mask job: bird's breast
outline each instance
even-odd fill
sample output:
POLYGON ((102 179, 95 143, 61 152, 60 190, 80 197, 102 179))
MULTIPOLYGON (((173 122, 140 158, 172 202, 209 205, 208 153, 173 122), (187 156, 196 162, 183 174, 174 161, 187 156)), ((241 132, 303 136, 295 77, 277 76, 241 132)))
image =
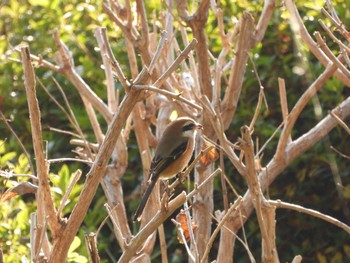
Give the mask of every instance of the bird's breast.
POLYGON ((183 154, 181 154, 179 158, 175 160, 165 169, 164 169, 160 175, 161 180, 162 179, 167 179, 172 178, 174 177, 184 169, 188 164, 192 156, 194 149, 194 138, 190 138, 188 142, 186 149, 183 154))

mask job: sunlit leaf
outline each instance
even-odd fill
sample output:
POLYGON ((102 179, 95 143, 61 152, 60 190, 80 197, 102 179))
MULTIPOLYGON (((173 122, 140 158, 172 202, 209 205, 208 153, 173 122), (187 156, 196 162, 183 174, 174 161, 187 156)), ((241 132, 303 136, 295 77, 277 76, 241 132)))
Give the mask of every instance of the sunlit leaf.
POLYGON ((58 6, 59 0, 29 0, 29 3, 32 5, 36 6, 40 6, 50 8, 56 8, 58 6))
POLYGON ((1 154, 5 153, 6 149, 5 145, 5 141, 1 140, 0 141, 0 154, 1 154))
POLYGON ((2 156, 1 156, 0 160, 0 164, 3 166, 5 166, 7 162, 8 162, 15 158, 17 154, 15 153, 17 152, 9 152, 7 153, 2 156))
POLYGON ((72 253, 81 245, 81 241, 79 237, 75 236, 73 241, 69 249, 68 253, 72 253))

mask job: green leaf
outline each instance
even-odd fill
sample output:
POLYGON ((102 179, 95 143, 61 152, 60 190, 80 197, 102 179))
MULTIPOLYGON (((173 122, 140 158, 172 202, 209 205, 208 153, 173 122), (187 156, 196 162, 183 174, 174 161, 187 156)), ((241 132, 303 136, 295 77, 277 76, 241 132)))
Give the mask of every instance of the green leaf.
POLYGON ((87 263, 88 261, 86 257, 82 256, 75 252, 74 252, 68 255, 67 263, 68 262, 72 262, 87 263))
POLYGON ((29 3, 34 6, 40 6, 54 9, 54 8, 58 7, 58 5, 59 1, 57 0, 29 0, 29 3))
POLYGON ((10 161, 16 157, 17 153, 15 152, 9 152, 7 153, 1 157, 0 162, 1 165, 3 166, 7 165, 5 164, 10 161))
POLYGON ((0 154, 1 154, 5 153, 6 149, 5 145, 5 141, 1 140, 0 141, 0 154))
POLYGON ((73 241, 69 249, 68 254, 72 253, 81 245, 81 241, 79 237, 75 236, 73 241))

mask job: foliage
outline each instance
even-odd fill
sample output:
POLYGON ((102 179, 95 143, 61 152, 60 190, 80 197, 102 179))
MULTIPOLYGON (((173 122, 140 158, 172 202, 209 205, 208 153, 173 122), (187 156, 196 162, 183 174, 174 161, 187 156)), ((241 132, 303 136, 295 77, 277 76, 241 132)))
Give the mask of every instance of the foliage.
MULTIPOLYGON (((0 208, 0 246, 2 247, 5 262, 18 262, 30 258, 30 215, 36 211, 36 205, 32 194, 26 194, 26 195, 14 197, 1 203, 0 208)), ((28 179, 24 174, 30 174, 27 157, 23 154, 18 155, 16 152, 9 152, 5 141, 0 140, 0 157, 1 177, 0 181, 3 186, 3 192, 8 188, 28 179), (16 177, 11 177, 11 175, 23 175, 16 177), (8 175, 7 177, 4 173, 8 175)), ((56 198, 57 202, 63 197, 59 195, 64 192, 69 184, 70 171, 64 164, 58 174, 51 174, 51 180, 53 184, 53 191, 56 192, 56 198)), ((68 262, 87 262, 87 258, 75 251, 81 246, 81 239, 76 237, 70 249, 68 257, 68 262)), ((71 200, 75 202, 81 189, 81 185, 78 185, 72 189, 71 198, 65 206, 65 210, 71 211, 72 207, 71 200)))

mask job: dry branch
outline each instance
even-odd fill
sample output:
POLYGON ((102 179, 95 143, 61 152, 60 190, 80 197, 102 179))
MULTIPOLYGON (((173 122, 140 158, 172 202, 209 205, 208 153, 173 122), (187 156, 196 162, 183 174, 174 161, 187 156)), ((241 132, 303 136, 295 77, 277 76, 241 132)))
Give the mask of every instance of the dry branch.
POLYGON ((269 200, 268 203, 276 207, 277 208, 281 208, 294 210, 298 212, 304 213, 323 220, 332 224, 342 229, 348 233, 350 236, 350 226, 342 222, 335 218, 328 215, 326 215, 318 211, 312 209, 306 208, 302 206, 281 201, 282 200, 269 200))
POLYGON ((54 239, 57 237, 58 233, 61 229, 59 219, 56 215, 56 211, 50 191, 49 179, 48 177, 49 167, 46 159, 45 158, 41 129, 40 111, 36 95, 36 86, 35 75, 30 56, 30 52, 28 47, 21 47, 21 55, 24 72, 24 76, 27 99, 32 133, 32 137, 37 171, 37 176, 39 180, 38 185, 37 199, 38 207, 37 211, 38 217, 38 224, 43 226, 45 221, 45 214, 47 217, 48 223, 54 239))
POLYGON ((140 247, 146 240, 159 226, 167 218, 179 207, 186 201, 186 196, 185 192, 180 193, 175 199, 170 202, 166 211, 164 210, 159 211, 148 224, 141 229, 136 236, 132 239, 128 245, 128 249, 123 253, 118 262, 121 263, 126 263, 130 262, 131 258, 135 256, 140 247))
MULTIPOLYGON (((334 128, 339 124, 330 114, 323 119, 313 128, 289 144, 285 153, 286 159, 282 162, 274 157, 263 170, 259 174, 262 189, 264 192, 267 188, 286 167, 295 159, 313 146, 323 138, 334 128)), ((348 98, 332 111, 341 119, 344 120, 350 116, 350 98, 348 98)), ((245 211, 245 216, 243 222, 248 218, 253 209, 252 197, 250 191, 247 191, 243 197, 242 206, 243 211, 245 211)), ((231 226, 231 231, 237 232, 242 226, 238 211, 232 215, 236 222, 231 226)))
MULTIPOLYGON (((319 48, 315 41, 312 38, 308 32, 301 18, 293 0, 287 0, 284 2, 286 7, 291 16, 291 24, 292 28, 296 33, 300 34, 301 37, 310 50, 324 66, 326 66, 331 62, 319 48)), ((346 86, 350 87, 350 79, 347 78, 341 71, 337 70, 333 72, 337 78, 343 82, 346 86)))
POLYGON ((311 98, 315 95, 318 90, 322 88, 325 83, 333 74, 337 69, 336 65, 330 63, 325 70, 309 87, 299 99, 295 106, 294 106, 285 122, 284 128, 281 135, 277 148, 275 158, 282 158, 282 159, 286 158, 285 151, 292 130, 295 124, 301 113, 311 98))
POLYGON ((112 113, 107 106, 92 90, 82 78, 75 70, 74 65, 73 59, 63 41, 61 40, 57 30, 56 29, 53 33, 55 41, 58 48, 58 54, 56 57, 56 59, 60 65, 60 71, 75 87, 78 91, 80 95, 85 97, 102 115, 109 124, 112 118, 112 113))
POLYGON ((94 163, 87 176, 84 187, 63 231, 60 232, 61 237, 57 241, 54 245, 49 262, 63 262, 66 258, 68 250, 86 214, 88 208, 96 192, 100 180, 105 173, 108 162, 119 136, 123 126, 132 110, 135 104, 140 98, 140 92, 134 89, 131 89, 124 98, 109 127, 104 140, 97 155, 94 163))
POLYGON ((237 108, 238 102, 240 95, 242 87, 244 77, 244 73, 246 69, 246 65, 249 57, 249 52, 253 44, 254 28, 254 20, 251 14, 245 11, 240 21, 240 34, 238 39, 236 48, 235 53, 235 59, 232 65, 231 72, 229 80, 229 84, 225 92, 221 107, 222 109, 222 118, 225 130, 228 128, 234 115, 237 108))
POLYGON ((262 262, 279 262, 275 241, 275 225, 274 223, 275 219, 274 215, 275 215, 274 211, 270 212, 270 209, 267 204, 262 192, 258 176, 257 175, 256 161, 254 157, 254 147, 253 142, 250 135, 251 131, 247 126, 241 128, 242 139, 240 139, 242 150, 244 151, 245 161, 247 172, 247 179, 249 191, 253 195, 252 199, 253 203, 256 213, 257 217, 262 238, 262 262))

